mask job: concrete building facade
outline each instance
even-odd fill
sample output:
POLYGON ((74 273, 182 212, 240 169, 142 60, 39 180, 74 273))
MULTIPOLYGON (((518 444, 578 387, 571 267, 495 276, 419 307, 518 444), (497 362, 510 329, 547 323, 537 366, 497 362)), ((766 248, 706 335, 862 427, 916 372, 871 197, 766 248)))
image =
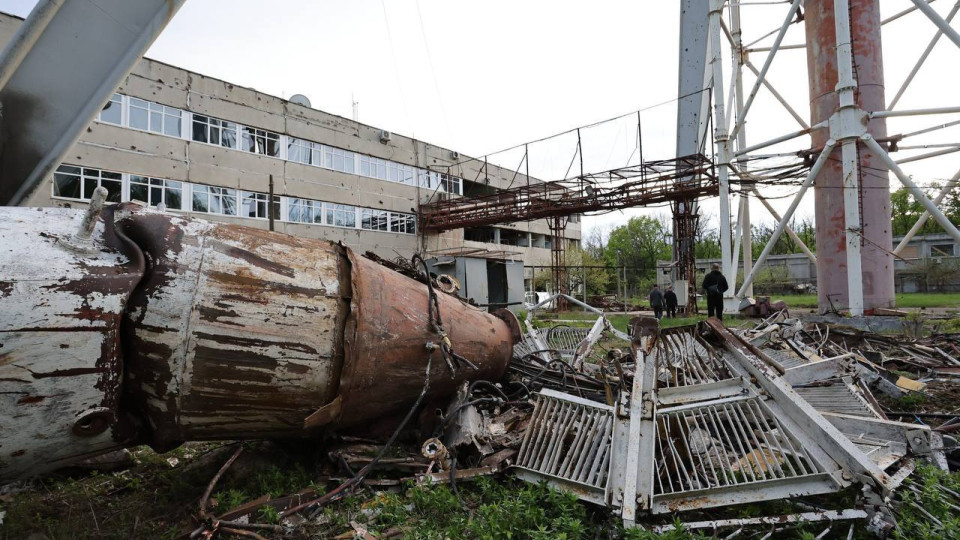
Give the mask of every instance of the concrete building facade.
MULTIPOLYGON (((139 200, 154 206, 162 203, 167 210, 213 220, 267 228, 271 179, 276 230, 294 235, 339 241, 360 252, 372 251, 385 258, 409 257, 415 252, 454 254, 460 250, 503 251, 506 245, 511 258, 529 264, 548 264, 554 239, 545 220, 431 234, 418 234, 416 215, 420 204, 439 198, 478 195, 527 181, 523 174, 464 157, 457 152, 210 77, 145 58, 141 59, 70 151, 55 174, 29 197, 29 206, 76 206, 85 204, 97 186, 107 187, 110 201, 139 200)), ((23 20, 0 12, 0 46, 5 46, 23 20)), ((574 218, 566 229, 565 245, 580 246, 580 222, 574 218)))

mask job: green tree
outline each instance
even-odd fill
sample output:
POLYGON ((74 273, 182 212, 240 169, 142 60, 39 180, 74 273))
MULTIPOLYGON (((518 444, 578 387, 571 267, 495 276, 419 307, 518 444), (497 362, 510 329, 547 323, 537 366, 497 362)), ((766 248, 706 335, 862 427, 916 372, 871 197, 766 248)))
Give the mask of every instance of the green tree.
POLYGON ((565 256, 568 269, 568 277, 571 291, 579 291, 584 282, 584 273, 586 277, 586 289, 588 295, 606 294, 608 286, 613 278, 611 270, 597 267, 604 265, 603 261, 596 259, 589 251, 578 249, 571 249, 566 252, 565 256), (582 270, 581 267, 593 267, 582 270))
POLYGON ((657 260, 670 260, 672 256, 672 248, 668 241, 669 230, 662 220, 646 216, 631 217, 627 224, 616 227, 610 233, 604 254, 607 265, 618 267, 624 265, 628 266, 627 279, 634 282, 654 278, 657 260))

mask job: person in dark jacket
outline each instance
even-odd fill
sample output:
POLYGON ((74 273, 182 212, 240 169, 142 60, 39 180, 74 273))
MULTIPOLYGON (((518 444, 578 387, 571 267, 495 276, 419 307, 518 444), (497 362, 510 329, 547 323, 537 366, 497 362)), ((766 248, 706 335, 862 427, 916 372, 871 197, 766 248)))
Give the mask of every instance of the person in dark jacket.
POLYGON ((708 317, 715 317, 722 321, 723 316, 723 293, 728 290, 728 285, 726 280, 720 270, 720 265, 716 263, 712 263, 712 271, 707 274, 703 280, 702 287, 706 292, 707 297, 708 317))
POLYGON ((672 318, 676 318, 676 311, 678 304, 678 299, 676 294, 673 290, 672 286, 668 286, 666 291, 664 294, 664 300, 666 311, 667 317, 672 318))
POLYGON ((655 316, 658 320, 662 318, 663 312, 664 297, 658 286, 655 284, 649 294, 650 305, 654 311, 655 316))

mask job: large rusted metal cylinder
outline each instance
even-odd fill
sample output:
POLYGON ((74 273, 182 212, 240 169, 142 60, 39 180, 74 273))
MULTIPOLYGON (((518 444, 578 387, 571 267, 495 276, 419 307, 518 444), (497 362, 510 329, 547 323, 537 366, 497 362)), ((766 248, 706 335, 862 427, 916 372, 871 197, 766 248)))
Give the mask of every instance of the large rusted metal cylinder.
MULTIPOLYGON (((344 429, 404 414, 422 391, 429 343, 442 340, 430 324, 426 286, 330 242, 184 218, 127 204, 108 208, 88 254, 69 250, 62 243, 79 221, 80 211, 57 209, 8 209, 14 219, 0 223, 0 241, 12 249, 0 252, 0 414, 0 479, 24 476, 109 449, 144 442, 162 450, 188 440, 309 437, 324 429, 344 429), (94 412, 98 423, 86 432, 77 432, 82 420, 94 412)), ((433 360, 430 397, 448 397, 463 380, 502 378, 520 327, 508 314, 496 317, 440 292, 440 313, 454 350, 478 365, 451 373, 437 351, 433 360)))
MULTIPOLYGON (((868 148, 859 145, 860 178, 860 211, 863 233, 861 255, 864 310, 894 306, 894 262, 891 254, 892 242, 889 178, 886 167, 868 148)), ((849 306, 841 152, 838 145, 816 179, 815 188, 816 242, 818 293, 821 310, 830 307, 829 297, 837 308, 849 306)), ((838 81, 834 0, 808 0, 805 5, 805 21, 812 125, 827 119, 838 109, 838 98, 835 90, 838 81)), ((861 109, 868 111, 885 110, 885 104, 879 3, 873 0, 850 0, 850 18, 856 80, 858 84, 855 100, 861 109)), ((870 121, 868 131, 876 140, 886 137, 885 119, 877 118, 870 121)), ((826 129, 812 132, 813 148, 822 148, 830 135, 826 129)))

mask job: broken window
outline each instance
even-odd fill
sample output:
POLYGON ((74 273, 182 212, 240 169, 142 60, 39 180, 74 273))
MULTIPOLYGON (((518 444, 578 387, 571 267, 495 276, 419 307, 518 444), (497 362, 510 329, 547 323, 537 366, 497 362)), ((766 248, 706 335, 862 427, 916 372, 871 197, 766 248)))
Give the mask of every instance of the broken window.
POLYGON ((938 244, 936 245, 931 245, 930 251, 932 257, 952 257, 954 254, 954 244, 938 244))
MULTIPOLYGON (((268 204, 269 195, 264 193, 241 191, 241 211, 240 216, 243 217, 269 219, 267 203, 268 204)), ((280 216, 279 210, 280 206, 279 197, 274 196, 274 216, 280 216)))
POLYGON ((355 153, 337 148, 324 146, 324 161, 323 166, 329 169, 352 174, 355 172, 355 153))
POLYGON ((115 93, 99 113, 97 119, 102 122, 118 125, 122 125, 122 95, 115 93))
POLYGON ((181 137, 182 110, 132 97, 129 100, 129 123, 130 127, 176 137, 181 137))
POLYGON ((242 132, 242 149, 253 153, 275 157, 279 157, 280 153, 279 135, 270 131, 244 126, 242 132))
POLYGON ((203 212, 233 216, 237 216, 237 191, 233 189, 219 187, 199 185, 193 185, 192 190, 192 210, 196 212, 203 212))
POLYGON ((305 223, 322 223, 322 202, 296 198, 290 198, 288 204, 287 221, 305 223))
POLYGON ((415 234, 415 221, 414 216, 409 214, 391 213, 390 226, 390 232, 408 234, 415 234))
POLYGON ((54 196, 84 200, 90 200, 96 187, 105 187, 108 191, 107 202, 120 202, 122 191, 122 174, 108 171, 65 165, 61 165, 54 174, 54 196))
POLYGON ((361 212, 361 228, 366 230, 385 231, 389 231, 389 212, 382 210, 368 209, 364 208, 361 212))
POLYGON ((341 227, 356 228, 356 207, 347 205, 327 203, 326 208, 326 224, 341 227))
POLYGON ((322 145, 308 141, 294 138, 289 138, 287 158, 288 160, 305 164, 317 166, 322 166, 322 145))
POLYGON ((462 194, 462 186, 461 179, 451 175, 440 173, 439 178, 440 185, 446 193, 462 194))
POLYGON ((439 176, 437 172, 433 171, 423 170, 419 170, 419 184, 421 188, 434 189, 439 185, 439 176))
POLYGON ((211 117, 194 114, 193 119, 192 140, 235 149, 237 148, 237 124, 211 117))
POLYGON ((162 203, 170 210, 182 210, 182 191, 183 187, 181 182, 135 175, 131 175, 129 185, 130 199, 144 202, 151 206, 155 206, 162 203))

